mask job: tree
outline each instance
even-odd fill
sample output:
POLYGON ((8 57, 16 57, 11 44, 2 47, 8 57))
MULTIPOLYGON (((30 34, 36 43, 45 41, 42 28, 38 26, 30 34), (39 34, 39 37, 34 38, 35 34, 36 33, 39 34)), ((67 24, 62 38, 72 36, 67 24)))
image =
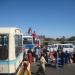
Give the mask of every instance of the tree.
POLYGON ((60 41, 60 38, 56 38, 56 41, 60 41))
POLYGON ((64 35, 61 39, 60 37, 60 43, 64 44, 64 43, 66 39, 64 35))

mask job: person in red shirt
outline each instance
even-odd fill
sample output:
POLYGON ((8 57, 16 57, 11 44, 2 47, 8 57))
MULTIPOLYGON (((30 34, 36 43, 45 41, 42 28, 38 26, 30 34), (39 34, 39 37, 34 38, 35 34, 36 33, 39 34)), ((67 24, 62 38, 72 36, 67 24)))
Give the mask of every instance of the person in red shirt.
POLYGON ((35 41, 36 35, 35 30, 32 34, 33 38, 33 41, 35 41))
POLYGON ((30 48, 28 51, 28 60, 31 65, 32 62, 32 52, 30 48))

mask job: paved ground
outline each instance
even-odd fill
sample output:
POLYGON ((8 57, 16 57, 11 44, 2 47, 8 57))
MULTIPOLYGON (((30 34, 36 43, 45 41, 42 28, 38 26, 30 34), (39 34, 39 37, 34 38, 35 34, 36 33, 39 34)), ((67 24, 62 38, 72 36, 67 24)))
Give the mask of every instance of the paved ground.
MULTIPOLYGON (((75 75, 75 64, 74 63, 72 64, 65 65, 63 69, 59 69, 57 70, 54 66, 48 65, 46 67, 46 75, 75 75)), ((32 75, 36 75, 36 72, 39 66, 38 63, 32 63, 31 66, 32 75)), ((42 75, 44 74, 39 74, 42 75)))

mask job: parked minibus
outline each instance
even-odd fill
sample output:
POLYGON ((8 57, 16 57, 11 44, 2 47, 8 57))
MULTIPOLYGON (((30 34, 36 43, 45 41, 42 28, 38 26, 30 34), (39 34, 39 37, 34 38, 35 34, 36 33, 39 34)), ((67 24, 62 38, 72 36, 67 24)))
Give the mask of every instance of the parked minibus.
POLYGON ((74 47, 73 44, 53 44, 54 50, 57 51, 58 47, 59 47, 63 48, 63 52, 68 51, 69 52, 73 52, 74 51, 74 47))
POLYGON ((73 52, 74 50, 74 45, 72 44, 63 44, 63 51, 66 52, 64 51, 73 52))
POLYGON ((18 70, 19 66, 21 63, 23 59, 23 48, 22 50, 23 46, 22 37, 23 36, 21 30, 19 28, 11 27, 0 27, 0 75, 16 75, 16 74, 18 70))

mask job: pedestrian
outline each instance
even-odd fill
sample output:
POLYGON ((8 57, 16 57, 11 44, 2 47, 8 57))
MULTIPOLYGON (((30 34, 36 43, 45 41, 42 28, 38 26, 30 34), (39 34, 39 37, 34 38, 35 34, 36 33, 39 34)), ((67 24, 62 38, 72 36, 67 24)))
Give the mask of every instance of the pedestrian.
POLYGON ((28 60, 31 65, 32 62, 32 54, 31 47, 28 51, 28 60))
POLYGON ((49 53, 50 63, 53 64, 54 64, 55 61, 54 52, 53 48, 51 48, 49 53))
POLYGON ((57 54, 56 63, 56 67, 57 69, 62 68, 63 70, 64 64, 64 56, 63 47, 58 47, 57 54))
POLYGON ((24 59, 22 64, 24 67, 24 75, 31 75, 30 64, 28 60, 28 57, 27 57, 25 58, 24 59))
POLYGON ((21 65, 17 73, 17 75, 24 75, 24 67, 25 66, 21 65))
POLYGON ((36 60, 36 55, 34 50, 32 55, 33 57, 33 61, 35 64, 36 60))
POLYGON ((64 54, 62 50, 59 50, 58 52, 58 56, 57 54, 58 58, 57 56, 58 63, 57 63, 59 68, 62 68, 63 70, 64 64, 64 54))
POLYGON ((43 73, 43 75, 45 75, 45 64, 47 63, 44 57, 44 54, 41 54, 40 61, 40 66, 37 71, 36 74, 38 75, 39 73, 43 73))
POLYGON ((17 74, 18 75, 31 75, 30 64, 28 60, 28 57, 27 56, 23 59, 22 64, 23 65, 21 65, 17 74))
POLYGON ((48 52, 47 47, 44 47, 43 50, 44 56, 47 63, 48 63, 48 54, 49 50, 48 52))
POLYGON ((75 63, 75 52, 73 52, 73 63, 75 63))
POLYGON ((39 50, 40 52, 39 46, 38 46, 34 48, 36 59, 36 63, 38 61, 39 57, 39 50))
POLYGON ((69 54, 67 50, 65 53, 65 64, 68 64, 69 54))

